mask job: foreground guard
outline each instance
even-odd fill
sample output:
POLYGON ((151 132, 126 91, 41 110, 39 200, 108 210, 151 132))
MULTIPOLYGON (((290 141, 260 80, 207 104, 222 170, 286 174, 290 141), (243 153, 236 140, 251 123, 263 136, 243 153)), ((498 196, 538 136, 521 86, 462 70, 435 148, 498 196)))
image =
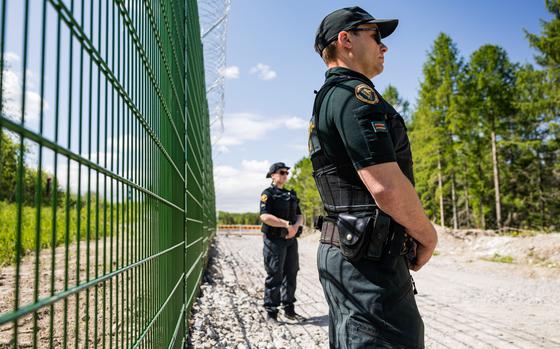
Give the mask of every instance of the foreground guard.
POLYGON ((283 162, 273 163, 266 177, 272 179, 272 184, 262 192, 260 200, 260 218, 263 222, 262 227, 264 247, 263 248, 264 262, 267 275, 265 282, 264 305, 269 321, 277 322, 278 308, 282 303, 284 314, 288 319, 301 321, 306 320, 295 312, 294 305, 295 301, 296 279, 299 268, 298 243, 296 238, 301 234, 303 219, 296 194, 293 190, 287 190, 283 188, 288 178, 289 168, 283 162))
POLYGON ((437 234, 426 216, 414 188, 411 151, 403 118, 376 90, 370 79, 382 72, 387 46, 381 41, 396 30, 398 19, 384 20, 376 19, 359 7, 339 9, 326 16, 321 23, 316 34, 315 48, 328 67, 325 83, 316 95, 309 131, 309 149, 316 183, 327 215, 316 222, 316 227, 321 230, 321 241, 317 253, 319 276, 329 307, 329 340, 331 348, 424 348, 424 326, 415 301, 415 289, 409 269, 417 271, 429 261, 437 243, 437 234))

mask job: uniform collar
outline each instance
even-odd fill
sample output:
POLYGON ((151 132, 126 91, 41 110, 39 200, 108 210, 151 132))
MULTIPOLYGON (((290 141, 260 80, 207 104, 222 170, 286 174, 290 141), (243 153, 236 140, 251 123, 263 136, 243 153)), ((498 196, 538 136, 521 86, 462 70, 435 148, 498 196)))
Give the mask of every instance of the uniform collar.
POLYGON ((329 69, 328 69, 325 74, 325 78, 327 79, 335 75, 348 76, 357 79, 366 83, 372 87, 374 87, 374 85, 369 78, 368 78, 364 75, 356 71, 343 67, 334 67, 329 69))
POLYGON ((284 188, 280 188, 273 184, 272 183, 270 187, 274 189, 281 190, 286 190, 284 188))

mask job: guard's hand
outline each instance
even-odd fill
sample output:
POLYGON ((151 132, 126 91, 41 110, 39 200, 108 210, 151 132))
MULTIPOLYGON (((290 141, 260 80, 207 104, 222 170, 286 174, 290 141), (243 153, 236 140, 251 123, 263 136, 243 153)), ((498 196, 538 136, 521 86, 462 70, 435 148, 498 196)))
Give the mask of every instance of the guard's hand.
POLYGON ((414 271, 418 271, 429 261, 432 256, 436 246, 435 244, 432 246, 427 246, 417 243, 415 247, 415 259, 410 265, 410 269, 414 271))
POLYGON ((293 225, 289 225, 287 229, 288 229, 288 233, 285 238, 286 239, 290 239, 294 238, 297 232, 298 228, 297 226, 293 225))

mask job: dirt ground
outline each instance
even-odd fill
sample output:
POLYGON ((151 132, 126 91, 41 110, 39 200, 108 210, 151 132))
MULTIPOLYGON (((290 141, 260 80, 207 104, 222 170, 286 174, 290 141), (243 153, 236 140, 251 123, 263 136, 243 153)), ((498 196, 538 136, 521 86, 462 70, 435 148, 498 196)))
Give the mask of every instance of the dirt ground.
MULTIPOLYGON (((560 348, 560 299, 557 294, 560 287, 559 269, 552 263, 559 252, 560 240, 557 236, 547 237, 548 241, 541 246, 538 239, 517 238, 505 244, 500 237, 464 236, 439 229, 440 239, 437 253, 426 267, 414 275, 418 290, 417 303, 426 325, 426 348, 560 348), (493 257, 495 253, 512 256, 514 263, 499 263, 482 259, 493 257), (520 257, 530 253, 540 259, 532 264, 520 257), (547 259, 543 255, 551 243, 556 247, 551 249, 547 259)), ((316 233, 299 240, 300 270, 298 275, 297 310, 310 321, 299 323, 282 318, 280 326, 272 326, 264 320, 262 301, 264 274, 262 255, 262 238, 254 235, 219 234, 215 246, 215 260, 209 281, 202 286, 202 294, 195 306, 195 313, 191 320, 191 347, 199 348, 326 348, 328 343, 328 309, 318 279, 315 260, 318 237, 316 233)))
MULTIPOLYGON (((18 320, 18 348, 32 348, 35 337, 39 348, 48 348, 52 339, 54 348, 77 348, 92 347, 95 341, 100 347, 105 340, 105 347, 114 347, 117 340, 124 341, 131 341, 140 329, 133 329, 131 318, 138 315, 135 310, 126 307, 130 288, 140 291, 140 285, 133 285, 133 272, 123 273, 109 281, 100 283, 86 290, 70 296, 66 301, 61 300, 39 309, 34 317, 31 313, 18 320)), ((104 249, 102 239, 97 245, 94 240, 89 243, 89 278, 87 271, 88 244, 85 242, 70 244, 68 250, 68 263, 66 263, 66 253, 64 245, 55 249, 54 289, 56 293, 63 291, 67 288, 71 288, 87 279, 95 279, 96 267, 98 275, 103 275, 104 268, 109 273, 111 265, 103 265, 103 254, 106 253, 106 261, 110 260, 110 242, 104 249), (95 256, 97 252, 99 257, 96 264, 95 256)), ((23 258, 20 269, 19 302, 21 307, 34 303, 36 258, 33 253, 23 258)), ((14 266, 0 268, 0 314, 13 310, 15 298, 15 279, 16 271, 14 266)), ((46 249, 41 251, 38 272, 38 298, 48 298, 51 293, 51 272, 52 250, 46 249)), ((0 326, 0 349, 14 348, 14 322, 0 326)), ((119 265, 125 265, 128 261, 120 256, 119 265)), ((115 242, 113 248, 113 261, 117 254, 115 242)), ((112 266, 114 271, 117 265, 115 261, 112 266)))
MULTIPOLYGON (((419 293, 417 301, 426 325, 426 343, 429 348, 560 348, 560 298, 557 293, 560 288, 560 234, 516 238, 499 236, 489 232, 452 232, 439 229, 440 242, 437 253, 426 267, 414 276, 419 293), (511 258, 509 263, 494 263, 496 255, 511 258)), ((191 343, 194 348, 324 348, 327 342, 328 310, 318 278, 315 258, 319 235, 307 232, 300 241, 300 272, 298 276, 297 310, 310 319, 303 324, 281 318, 281 326, 272 327, 265 322, 261 306, 263 289, 264 271, 262 256, 262 239, 260 235, 219 234, 215 246, 215 260, 195 306, 195 313, 191 320, 191 343)), ((142 329, 133 327, 132 319, 143 315, 137 309, 125 307, 130 296, 142 304, 142 295, 146 294, 137 272, 149 277, 149 265, 134 272, 121 274, 109 282, 101 283, 77 294, 39 310, 36 316, 27 315, 18 322, 19 348, 31 348, 35 335, 39 348, 47 347, 51 339, 55 348, 91 347, 95 341, 99 346, 114 347, 117 341, 126 343, 122 347, 128 347, 142 329), (66 308, 68 328, 64 328, 64 308, 66 308)), ((88 243, 70 244, 68 252, 68 272, 66 277, 65 249, 61 246, 55 250, 55 268, 54 279, 55 293, 65 289, 65 279, 70 289, 80 280, 93 279, 97 269, 98 276, 118 265, 103 264, 103 255, 109 261, 111 248, 90 241, 88 275, 88 243)), ((21 306, 33 303, 36 257, 32 253, 23 259, 20 270, 19 297, 21 306)), ((15 267, 0 268, 0 314, 13 309, 15 293, 15 267)), ((52 254, 50 249, 41 251, 38 272, 38 298, 48 297, 51 292, 51 268, 52 254)), ((0 349, 13 347, 14 323, 0 325, 0 349)), ((118 264, 124 265, 131 262, 121 257, 118 264)), ((117 254, 116 244, 113 248, 113 257, 117 254)))

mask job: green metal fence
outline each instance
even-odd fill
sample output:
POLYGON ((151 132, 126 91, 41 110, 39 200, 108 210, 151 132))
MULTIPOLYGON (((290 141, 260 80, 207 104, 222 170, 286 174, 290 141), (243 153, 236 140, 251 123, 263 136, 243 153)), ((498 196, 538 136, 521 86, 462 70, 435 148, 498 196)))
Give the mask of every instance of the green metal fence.
POLYGON ((201 279, 209 244, 215 233, 216 222, 208 110, 205 92, 202 52, 196 0, 2 0, 0 4, 0 137, 0 348, 91 348, 173 348, 185 346, 188 315, 201 279))

